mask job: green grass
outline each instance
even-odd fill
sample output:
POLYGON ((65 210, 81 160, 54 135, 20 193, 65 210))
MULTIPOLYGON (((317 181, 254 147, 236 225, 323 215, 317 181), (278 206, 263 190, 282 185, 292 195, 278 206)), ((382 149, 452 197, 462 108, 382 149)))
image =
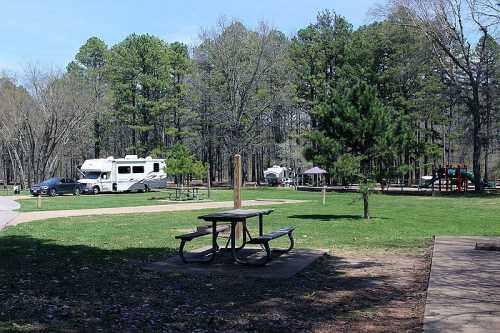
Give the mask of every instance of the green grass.
POLYGON ((42 196, 42 209, 37 209, 37 198, 33 197, 26 199, 18 200, 21 206, 19 210, 23 212, 36 211, 59 210, 75 209, 98 208, 123 207, 128 206, 142 206, 163 204, 167 204, 158 200, 151 200, 155 198, 163 198, 168 199, 168 192, 151 192, 147 193, 129 193, 111 194, 89 195, 81 195, 79 196, 67 195, 52 197, 42 196))
MULTIPOLYGON (((12 189, 12 187, 9 187, 8 190, 6 190, 2 187, 1 189, 0 187, 0 196, 12 196, 16 195, 12 189)), ((19 195, 30 195, 30 192, 27 190, 22 190, 19 195)))
MULTIPOLYGON (((372 195, 370 201, 371 219, 367 221, 361 218, 361 204, 356 194, 327 193, 327 206, 320 205, 320 193, 300 192, 289 190, 264 189, 266 190, 247 190, 243 192, 244 199, 267 198, 284 198, 310 200, 306 203, 289 205, 275 205, 275 212, 266 218, 266 226, 268 230, 291 224, 297 226, 297 246, 329 249, 335 246, 348 247, 412 249, 426 247, 433 235, 500 235, 500 197, 429 197, 382 195, 372 195)), ((159 248, 166 247, 174 248, 177 246, 174 236, 197 225, 197 217, 207 211, 184 212, 113 216, 85 217, 59 219, 22 225, 6 230, 2 235, 17 234, 28 235, 57 242, 95 246, 104 249, 121 249, 129 247, 159 248)), ((159 196, 159 192, 158 193, 134 194, 49 198, 44 203, 44 209, 69 209, 99 207, 134 206, 158 204, 157 200, 148 200, 152 196, 159 196)), ((214 191, 212 200, 231 200, 231 191, 214 191)), ((21 210, 28 211, 31 207, 23 200, 21 210)))
MULTIPOLYGON (((42 209, 37 209, 37 200, 34 196, 29 199, 18 200, 21 206, 19 210, 23 212, 37 211, 98 208, 125 207, 170 204, 170 202, 161 201, 168 199, 169 195, 174 190, 165 190, 156 192, 142 193, 101 194, 96 196, 92 195, 86 195, 76 196, 68 195, 52 197, 42 196, 42 209)), ((269 198, 274 198, 283 196, 289 198, 301 198, 305 195, 294 191, 283 189, 262 188, 256 189, 251 188, 244 190, 244 199, 269 198)), ((226 190, 212 190, 210 200, 213 201, 232 201, 232 191, 226 190)), ((206 190, 199 190, 205 200, 208 200, 206 190)))

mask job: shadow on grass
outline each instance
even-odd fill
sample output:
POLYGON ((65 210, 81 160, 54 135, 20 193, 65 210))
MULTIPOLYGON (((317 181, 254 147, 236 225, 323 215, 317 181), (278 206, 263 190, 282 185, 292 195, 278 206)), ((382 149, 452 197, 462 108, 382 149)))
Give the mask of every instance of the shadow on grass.
MULTIPOLYGON (((291 215, 287 218, 294 219, 311 220, 329 222, 334 221, 343 222, 340 220, 364 220, 363 215, 340 214, 298 214, 294 215, 291 215)), ((372 215, 371 219, 389 219, 389 218, 373 216, 372 215)))
MULTIPOLYGON (((62 245, 46 239, 39 239, 26 236, 0 236, 0 327, 1 332, 103 331, 108 332, 170 331, 175 332, 199 330, 206 331, 310 331, 319 326, 337 327, 339 315, 355 320, 366 320, 358 313, 406 299, 405 290, 388 282, 386 274, 359 275, 346 273, 378 265, 374 262, 354 263, 340 257, 327 257, 289 280, 268 280, 228 277, 223 275, 164 273, 147 272, 142 269, 144 263, 163 259, 176 253, 174 248, 131 248, 120 250, 110 250, 82 245, 62 245)), ((421 329, 419 319, 409 318, 404 324, 403 331, 421 329)))
POLYGON ((472 191, 462 193, 454 191, 452 192, 445 192, 437 193, 438 197, 442 197, 463 198, 471 198, 492 199, 499 199, 500 197, 500 192, 494 193, 483 192, 481 193, 476 193, 472 191))

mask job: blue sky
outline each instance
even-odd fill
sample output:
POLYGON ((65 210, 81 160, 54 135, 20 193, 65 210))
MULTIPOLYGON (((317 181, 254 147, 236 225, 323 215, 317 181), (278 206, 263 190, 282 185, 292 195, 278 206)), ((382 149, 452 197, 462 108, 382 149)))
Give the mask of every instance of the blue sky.
POLYGON ((145 1, 117 0, 82 0, 78 1, 64 0, 0 0, 0 71, 19 72, 28 63, 36 63, 48 68, 64 68, 68 62, 72 60, 79 47, 91 36, 99 36, 109 45, 119 42, 131 33, 149 33, 159 36, 168 42, 179 41, 194 45, 201 28, 211 28, 221 16, 242 20, 247 26, 254 27, 260 21, 264 21, 290 35, 315 20, 317 12, 326 8, 331 9, 344 16, 356 26, 369 22, 367 12, 379 1, 373 0, 274 0, 233 1, 225 0, 189 0, 185 1, 155 0, 145 1))

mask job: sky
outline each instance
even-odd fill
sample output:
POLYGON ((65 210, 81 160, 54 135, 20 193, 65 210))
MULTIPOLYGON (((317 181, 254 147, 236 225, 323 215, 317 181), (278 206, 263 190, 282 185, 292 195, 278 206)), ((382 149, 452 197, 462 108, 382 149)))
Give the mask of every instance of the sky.
POLYGON ((330 9, 345 17, 356 27, 370 22, 368 12, 379 1, 375 0, 252 0, 241 1, 217 0, 145 0, 141 1, 121 0, 0 0, 0 72, 19 74, 27 64, 37 64, 46 69, 62 69, 73 59, 79 48, 90 36, 96 36, 102 39, 110 46, 122 40, 131 33, 149 33, 160 37, 169 42, 178 41, 191 45, 196 45, 201 30, 214 26, 219 18, 236 19, 240 20, 249 27, 256 27, 259 22, 263 21, 291 36, 299 29, 315 21, 317 13, 324 9, 330 9))

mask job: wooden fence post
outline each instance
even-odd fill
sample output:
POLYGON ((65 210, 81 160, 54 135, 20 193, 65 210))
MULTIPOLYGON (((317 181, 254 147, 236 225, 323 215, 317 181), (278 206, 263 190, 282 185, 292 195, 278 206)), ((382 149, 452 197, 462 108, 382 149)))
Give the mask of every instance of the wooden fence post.
POLYGON ((322 201, 323 207, 326 203, 326 188, 328 187, 324 186, 323 185, 322 194, 322 201))
POLYGON ((38 195, 37 198, 37 208, 40 209, 42 208, 42 202, 41 195, 38 195))

